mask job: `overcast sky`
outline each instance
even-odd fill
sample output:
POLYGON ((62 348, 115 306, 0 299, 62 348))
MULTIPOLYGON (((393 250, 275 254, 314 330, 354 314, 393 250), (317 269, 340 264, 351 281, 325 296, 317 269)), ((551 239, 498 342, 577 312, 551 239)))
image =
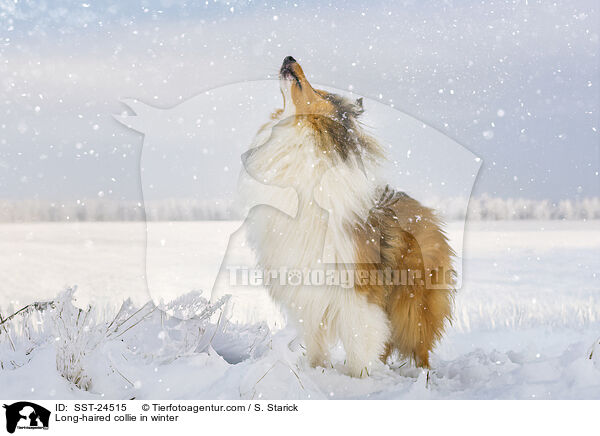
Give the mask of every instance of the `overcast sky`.
POLYGON ((139 165, 142 136, 117 123, 111 116, 126 110, 119 100, 128 96, 167 109, 205 90, 237 82, 275 77, 282 59, 290 54, 300 61, 310 80, 367 96, 393 106, 439 130, 484 160, 474 192, 500 196, 556 199, 600 195, 599 168, 599 31, 598 0, 563 2, 532 1, 380 2, 353 2, 322 5, 317 2, 217 2, 196 6, 180 1, 146 1, 135 7, 118 1, 91 3, 59 0, 45 2, 0 0, 0 198, 84 199, 102 194, 117 199, 140 200, 139 165))

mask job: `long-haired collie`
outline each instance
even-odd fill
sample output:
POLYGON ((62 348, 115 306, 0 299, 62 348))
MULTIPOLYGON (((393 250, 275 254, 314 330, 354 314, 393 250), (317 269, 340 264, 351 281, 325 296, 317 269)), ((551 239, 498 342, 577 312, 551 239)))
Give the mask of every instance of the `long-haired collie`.
POLYGON ((306 278, 272 278, 267 285, 271 297, 283 307, 302 332, 309 362, 313 366, 330 365, 330 348, 340 340, 346 353, 346 365, 350 376, 364 377, 377 360, 385 361, 394 351, 421 367, 429 368, 430 352, 444 332, 445 323, 450 320, 454 288, 453 252, 434 212, 402 192, 397 192, 377 180, 378 169, 385 158, 381 145, 364 131, 359 120, 363 110, 362 98, 356 101, 312 87, 297 61, 289 55, 284 60, 279 73, 283 105, 259 131, 252 146, 245 156, 245 168, 252 177, 267 185, 295 188, 298 197, 291 198, 283 189, 274 194, 273 203, 282 204, 297 202, 297 216, 293 218, 269 207, 254 208, 249 216, 247 231, 259 265, 264 271, 302 271, 306 278), (352 274, 351 286, 338 278, 347 275, 352 274))

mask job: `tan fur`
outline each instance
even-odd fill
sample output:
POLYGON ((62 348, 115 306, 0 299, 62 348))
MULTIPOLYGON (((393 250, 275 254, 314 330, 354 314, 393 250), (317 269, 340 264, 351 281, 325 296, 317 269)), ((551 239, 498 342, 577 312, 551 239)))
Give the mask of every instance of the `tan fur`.
POLYGON ((391 325, 391 338, 381 359, 385 362, 394 349, 420 367, 429 367, 429 354, 444 332, 445 323, 451 319, 454 275, 451 259, 454 254, 441 227, 441 223, 432 210, 424 206, 404 193, 395 192, 387 187, 383 191, 377 205, 371 212, 366 225, 356 226, 355 237, 358 263, 357 270, 367 270, 380 274, 387 269, 406 272, 409 280, 404 284, 374 283, 372 279, 363 284, 357 277, 357 291, 366 294, 370 301, 383 307, 388 315, 391 325), (428 275, 435 286, 428 286, 425 280, 428 275), (376 237, 381 241, 379 247, 372 242, 376 237))

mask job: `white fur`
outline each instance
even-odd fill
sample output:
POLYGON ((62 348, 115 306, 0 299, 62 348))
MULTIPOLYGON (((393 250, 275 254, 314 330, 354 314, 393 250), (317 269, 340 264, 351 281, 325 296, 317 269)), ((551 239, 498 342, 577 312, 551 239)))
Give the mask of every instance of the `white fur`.
MULTIPOLYGON (((249 242, 255 250, 260 267, 269 270, 286 269, 313 270, 324 268, 324 263, 355 263, 355 250, 349 224, 365 219, 373 205, 374 184, 364 172, 363 166, 354 160, 332 164, 330 158, 324 155, 314 143, 311 130, 296 125, 286 93, 286 81, 282 81, 282 91, 287 108, 280 117, 261 129, 254 143, 254 152, 248 161, 248 169, 254 177, 260 176, 264 184, 285 187, 293 186, 299 197, 288 196, 283 190, 272 191, 271 204, 293 208, 292 202, 298 201, 298 216, 291 218, 272 208, 260 207, 253 209, 247 222, 249 242)), ((272 298, 287 309, 288 317, 302 329, 308 356, 311 365, 324 365, 329 360, 329 348, 340 338, 347 355, 347 365, 352 376, 366 376, 369 367, 379 359, 389 335, 388 317, 379 306, 369 303, 364 295, 338 285, 304 286, 282 285, 277 280, 268 287, 272 298)), ((328 265, 327 268, 343 268, 343 265, 328 265)))

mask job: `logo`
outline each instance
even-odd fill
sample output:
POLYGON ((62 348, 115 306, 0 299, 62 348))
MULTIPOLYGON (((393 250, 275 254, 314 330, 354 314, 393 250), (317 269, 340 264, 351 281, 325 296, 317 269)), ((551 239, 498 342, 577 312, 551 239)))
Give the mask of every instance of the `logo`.
POLYGON ((6 410, 6 428, 9 433, 14 433, 16 429, 48 429, 51 412, 45 408, 34 403, 22 401, 23 402, 17 402, 10 405, 2 405, 6 410))

